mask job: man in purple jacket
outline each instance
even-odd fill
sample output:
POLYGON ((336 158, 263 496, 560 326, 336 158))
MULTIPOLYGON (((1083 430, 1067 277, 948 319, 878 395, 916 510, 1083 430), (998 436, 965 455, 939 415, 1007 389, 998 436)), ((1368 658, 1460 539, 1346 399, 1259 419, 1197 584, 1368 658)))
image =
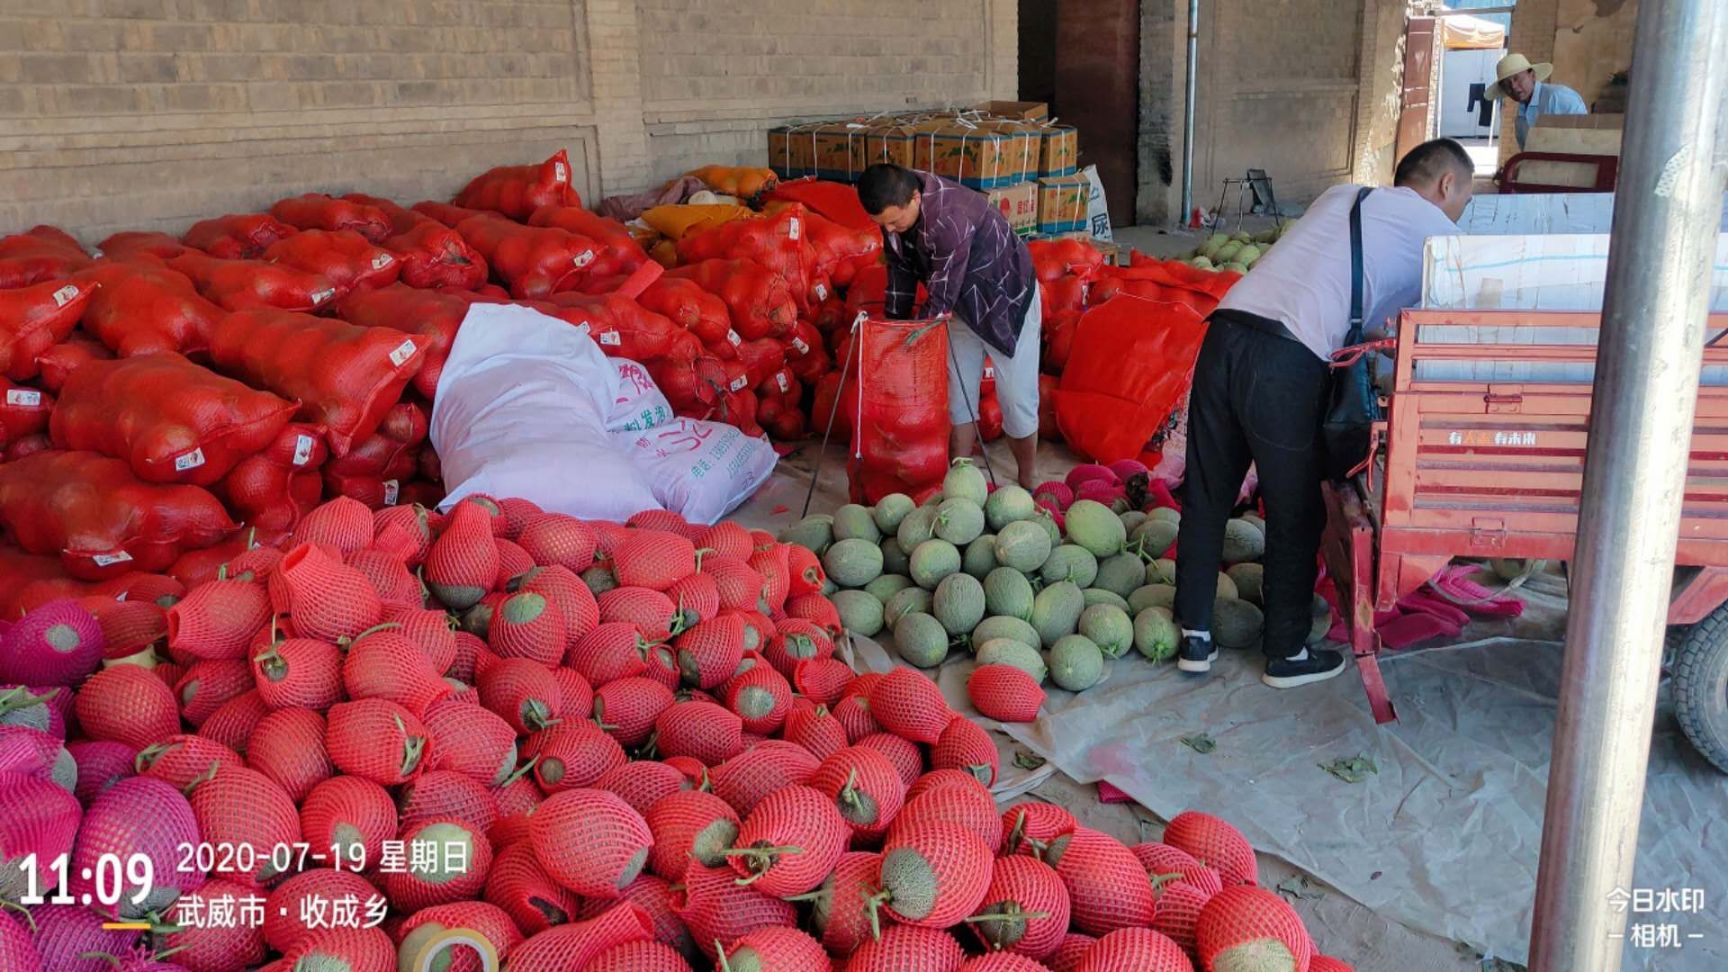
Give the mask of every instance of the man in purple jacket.
POLYGON ((947 179, 889 164, 876 164, 863 171, 857 188, 864 208, 882 228, 888 276, 885 314, 893 320, 913 317, 918 283, 929 291, 920 317, 952 315, 950 377, 951 457, 972 456, 976 441, 980 386, 986 353, 992 361, 1004 428, 1018 465, 1018 482, 1027 489, 1033 488, 1039 412, 1038 374, 1042 322, 1036 277, 1028 249, 983 194, 947 179))

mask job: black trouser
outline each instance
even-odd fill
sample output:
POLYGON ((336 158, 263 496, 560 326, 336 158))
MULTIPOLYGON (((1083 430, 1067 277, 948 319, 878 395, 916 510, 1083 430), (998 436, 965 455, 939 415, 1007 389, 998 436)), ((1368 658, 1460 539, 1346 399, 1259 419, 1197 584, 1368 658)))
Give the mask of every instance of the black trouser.
POLYGON ((1319 430, 1327 397, 1329 366, 1274 321, 1224 310, 1215 314, 1197 359, 1189 405, 1185 478, 1177 560, 1176 620, 1186 630, 1210 630, 1225 527, 1251 462, 1257 467, 1261 497, 1265 505, 1266 547, 1263 563, 1264 652, 1270 657, 1285 658, 1302 650, 1311 624, 1311 603, 1317 576, 1316 557, 1326 516, 1321 491, 1323 459, 1319 430))

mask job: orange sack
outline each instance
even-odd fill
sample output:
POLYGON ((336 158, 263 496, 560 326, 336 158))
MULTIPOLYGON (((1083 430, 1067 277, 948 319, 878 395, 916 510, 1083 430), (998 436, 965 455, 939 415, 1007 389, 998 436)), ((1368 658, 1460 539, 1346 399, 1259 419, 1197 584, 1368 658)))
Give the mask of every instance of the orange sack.
POLYGON ((292 311, 312 311, 320 308, 336 296, 336 286, 321 275, 286 266, 248 259, 220 259, 189 250, 167 261, 170 267, 191 279, 201 294, 226 310, 235 311, 269 307, 292 311))
POLYGON ((303 231, 274 244, 263 253, 264 260, 323 276, 337 288, 338 297, 354 289, 371 289, 386 286, 395 282, 401 270, 401 263, 391 252, 373 243, 356 231, 346 229, 333 231, 314 229, 303 231))

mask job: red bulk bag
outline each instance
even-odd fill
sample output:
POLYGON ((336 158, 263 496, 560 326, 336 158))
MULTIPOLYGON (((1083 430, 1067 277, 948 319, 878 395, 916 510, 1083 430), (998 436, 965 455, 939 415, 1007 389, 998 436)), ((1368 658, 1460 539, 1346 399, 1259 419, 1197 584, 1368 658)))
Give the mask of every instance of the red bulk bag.
POLYGON ((850 286, 858 269, 879 258, 882 247, 881 230, 873 222, 866 228, 854 228, 836 222, 816 213, 806 211, 804 215, 806 232, 813 255, 812 273, 816 282, 811 287, 812 295, 819 301, 826 300, 829 294, 819 282, 825 279, 836 287, 844 288, 850 286))
POLYGON ((940 486, 947 470, 950 427, 948 408, 948 336, 945 324, 922 321, 892 321, 871 317, 860 328, 857 372, 845 395, 856 394, 859 402, 853 430, 854 457, 849 463, 849 491, 854 502, 875 503, 888 493, 904 492, 918 502, 940 486))
POLYGON ((155 232, 124 231, 110 236, 99 243, 98 248, 108 260, 128 260, 142 256, 152 256, 165 260, 176 256, 188 247, 167 233, 155 232))
POLYGON ((831 436, 836 441, 849 442, 852 427, 856 424, 857 408, 856 386, 848 380, 845 391, 851 392, 841 400, 842 371, 834 370, 823 376, 816 382, 812 398, 811 419, 811 430, 816 433, 831 436))
POLYGON ((222 259, 249 259, 257 257, 271 244, 296 232, 295 228, 266 213, 231 214, 195 223, 181 238, 185 245, 222 259))
POLYGON ((526 219, 536 210, 546 206, 579 207, 582 201, 572 185, 572 174, 567 151, 562 149, 540 164, 496 167, 474 178, 452 201, 457 206, 494 211, 518 220, 526 219))
POLYGON ((23 549, 34 554, 58 554, 67 573, 80 580, 97 580, 131 571, 158 572, 172 564, 184 550, 211 546, 236 528, 211 493, 196 486, 147 484, 135 478, 124 461, 89 452, 46 451, 0 465, 0 519, 23 549))
POLYGON ((333 456, 346 455, 354 442, 371 434, 425 360, 426 337, 378 327, 358 327, 344 322, 273 310, 232 313, 219 324, 212 338, 211 357, 218 368, 248 384, 300 402, 299 418, 325 427, 333 456))
POLYGON ((1039 374, 1040 407, 1039 412, 1039 436, 1041 440, 1058 443, 1064 442, 1057 418, 1057 405, 1060 394, 1058 377, 1046 374, 1039 374))
POLYGON ((1054 280, 1042 283, 1040 287, 1043 319, 1048 320, 1054 315, 1061 312, 1082 310, 1087 305, 1087 279, 1074 274, 1064 274, 1054 280))
POLYGON ((39 225, 24 233, 0 238, 0 289, 19 288, 68 276, 89 266, 94 261, 72 237, 56 227, 39 225))
POLYGON ((1026 245, 1033 261, 1036 275, 1040 283, 1047 283, 1067 274, 1074 274, 1084 278, 1090 276, 1103 264, 1103 254, 1086 241, 1074 239, 1034 240, 1026 245))
POLYGON ((1064 372, 1071 355, 1075 337, 1084 311, 1065 311, 1048 318, 1044 326, 1046 345, 1041 361, 1041 370, 1058 375, 1064 372))
POLYGON ((376 290, 355 292, 342 300, 336 307, 337 316, 348 322, 363 327, 385 327, 426 337, 425 362, 412 379, 414 389, 430 399, 434 397, 438 381, 462 322, 476 295, 463 292, 448 293, 416 289, 398 284, 376 290))
POLYGON ((350 230, 331 231, 310 229, 276 243, 264 251, 265 260, 319 275, 330 281, 338 289, 338 297, 354 289, 373 289, 395 283, 402 266, 392 253, 370 242, 357 232, 350 230))
POLYGON ((692 360, 663 359, 646 365, 656 384, 680 416, 702 418, 717 405, 726 389, 727 378, 721 363, 713 357, 702 356, 692 360))
POLYGON ((613 294, 599 295, 567 293, 556 295, 540 309, 575 325, 588 324, 591 335, 605 354, 645 363, 667 356, 672 350, 674 341, 682 332, 665 316, 649 311, 631 299, 613 294))
POLYGON ((647 287, 635 300, 645 309, 663 315, 693 335, 705 346, 723 342, 729 347, 735 347, 737 342, 731 339, 738 336, 732 330, 730 313, 725 302, 691 279, 662 276, 647 287))
POLYGON ((850 184, 810 178, 778 183, 765 194, 765 200, 792 202, 804 205, 807 209, 849 229, 877 233, 879 238, 880 230, 862 205, 856 188, 850 184))
POLYGON ((106 259, 79 273, 75 279, 99 285, 83 309, 81 326, 119 356, 124 357, 166 351, 185 353, 202 352, 208 345, 210 331, 226 311, 200 295, 188 277, 165 266, 116 262, 106 259))
POLYGON ((432 201, 421 201, 410 207, 410 211, 423 215, 452 228, 468 218, 485 215, 497 215, 487 210, 473 209, 432 201))
POLYGON ((93 281, 51 280, 14 289, 0 290, 0 371, 13 380, 25 380, 38 375, 37 357, 71 333, 97 285, 93 281))
POLYGON ((785 346, 772 338, 763 338, 745 342, 739 348, 739 362, 743 365, 748 381, 748 386, 753 388, 760 385, 770 377, 784 367, 786 357, 785 346))
POLYGON ((326 194, 310 193, 284 199, 271 206, 270 214, 284 223, 302 230, 353 231, 370 242, 377 243, 391 235, 391 222, 384 212, 376 207, 346 199, 335 198, 326 194))
POLYGON ((813 324, 800 319, 796 324, 785 349, 785 355, 787 363, 799 380, 812 385, 831 369, 832 362, 828 355, 822 335, 813 324))
POLYGON ((599 248, 597 258, 589 269, 592 276, 610 276, 630 273, 649 261, 646 253, 622 223, 577 207, 547 207, 535 210, 527 220, 530 226, 559 228, 595 241, 599 248))
POLYGON ((23 612, 19 607, 20 595, 24 594, 27 588, 40 581, 63 581, 66 576, 57 557, 32 555, 9 544, 0 544, 0 617, 9 621, 16 620, 23 612))
POLYGON ((486 260, 454 230, 430 219, 423 219, 411 228, 386 239, 381 245, 398 257, 401 263, 400 279, 410 286, 423 288, 450 287, 472 290, 485 283, 489 270, 486 260))
POLYGON ((55 403, 53 396, 39 390, 22 386, 0 378, 0 447, 9 446, 16 441, 45 431, 55 403))
POLYGON ((1064 439, 1081 457, 1104 463, 1137 458, 1185 395, 1205 329, 1204 319, 1186 302, 1151 301, 1125 294, 1084 314, 1075 330, 1072 352, 1061 378, 1056 414, 1064 439))
POLYGON ((456 229, 489 263, 494 273, 517 299, 542 299, 556 292, 573 289, 597 256, 595 244, 587 238, 555 228, 526 227, 493 214, 482 214, 462 221, 456 229))
POLYGON ((220 259, 189 250, 167 262, 171 268, 187 276, 204 296, 230 312, 268 307, 291 311, 310 311, 318 309, 336 296, 336 287, 324 276, 290 267, 253 260, 220 259))
POLYGON ((264 449, 287 423, 297 404, 216 374, 173 352, 85 364, 65 382, 49 429, 56 448, 97 452, 126 460, 135 476, 146 482, 209 485, 222 478, 240 459, 264 449))
POLYGON ((214 490, 245 524, 266 531, 289 531, 321 501, 324 485, 319 469, 328 457, 322 428, 297 423, 287 425, 263 451, 239 461, 214 490))
POLYGON ((666 278, 692 280, 725 302, 730 312, 733 327, 745 341, 790 333, 797 318, 796 304, 783 279, 770 270, 752 261, 712 259, 667 270, 666 278))
POLYGON ((428 216, 413 211, 385 198, 361 193, 348 193, 338 198, 344 201, 378 211, 384 218, 388 225, 387 236, 405 232, 420 223, 429 220, 428 216))
POLYGON ((58 395, 69 377, 86 364, 97 361, 113 360, 114 356, 103 345, 80 334, 74 334, 68 340, 52 346, 36 358, 39 371, 38 383, 44 388, 58 395))
POLYGON ((3 460, 9 462, 37 452, 44 451, 52 448, 52 444, 45 432, 27 435, 14 441, 7 446, 4 453, 3 460))
POLYGON ((808 215, 800 205, 792 204, 775 214, 758 219, 731 220, 684 236, 676 243, 679 262, 690 263, 713 259, 740 259, 753 261, 767 268, 782 279, 800 311, 826 298, 826 290, 819 294, 814 292, 816 253, 810 242, 808 215))

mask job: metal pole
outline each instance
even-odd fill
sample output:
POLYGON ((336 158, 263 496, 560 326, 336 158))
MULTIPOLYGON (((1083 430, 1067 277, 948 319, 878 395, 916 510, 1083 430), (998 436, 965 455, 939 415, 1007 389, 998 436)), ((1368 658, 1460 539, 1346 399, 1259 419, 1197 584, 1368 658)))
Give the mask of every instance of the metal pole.
POLYGON ((1620 968, 1629 908, 1615 908, 1614 891, 1631 892, 1665 626, 1697 393, 1711 274, 1724 186, 1715 158, 1718 116, 1728 84, 1728 5, 1716 0, 1642 0, 1637 13, 1633 79, 1627 112, 1601 324, 1565 650, 1532 932, 1532 972, 1615 972, 1620 968))
POLYGON ((1181 172, 1181 190, 1182 206, 1177 225, 1188 226, 1193 209, 1194 141, 1196 107, 1199 0, 1189 0, 1187 23, 1187 49, 1185 69, 1185 86, 1183 152, 1181 172))

